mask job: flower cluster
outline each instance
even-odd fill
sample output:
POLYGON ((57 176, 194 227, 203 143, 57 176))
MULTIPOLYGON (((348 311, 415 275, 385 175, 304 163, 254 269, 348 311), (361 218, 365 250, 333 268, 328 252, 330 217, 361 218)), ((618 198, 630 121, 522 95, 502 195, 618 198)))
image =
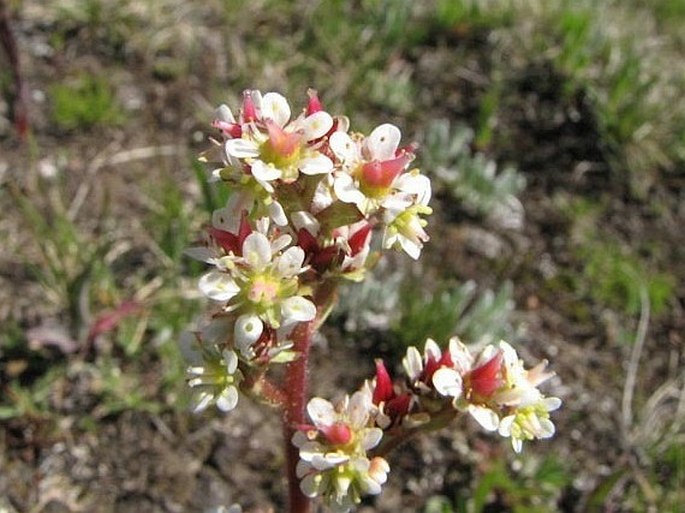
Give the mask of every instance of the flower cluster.
POLYGON ((320 497, 336 511, 347 511, 360 500, 361 494, 378 494, 389 470, 389 465, 383 457, 371 455, 383 437, 399 440, 418 429, 428 430, 443 426, 461 412, 467 412, 484 428, 510 438, 516 453, 521 451, 523 441, 551 437, 555 431, 548 414, 560 406, 560 398, 543 396, 537 387, 555 374, 545 371, 546 361, 527 371, 512 346, 502 340, 497 347, 491 345, 475 355, 454 336, 444 352, 431 338, 427 341, 422 355, 416 347, 409 348, 403 361, 406 379, 394 383, 381 359, 376 361, 376 376, 350 398, 346 397, 336 406, 321 398, 310 399, 307 410, 313 425, 302 425, 292 441, 299 448, 300 460, 298 468, 302 491, 309 497, 320 497))
POLYGON ((212 266, 199 280, 199 289, 218 306, 213 323, 214 329, 223 329, 218 343, 203 344, 204 363, 189 368, 189 385, 203 389, 199 410, 212 403, 227 411, 236 405, 237 375, 251 367, 291 361, 299 356, 292 349, 291 332, 300 323, 307 323, 324 314, 314 300, 315 289, 324 282, 342 279, 360 280, 373 259, 369 258, 376 226, 384 248, 397 247, 417 258, 427 237, 422 216, 429 214, 430 181, 409 165, 414 159, 413 146, 400 148, 401 131, 390 123, 379 126, 368 136, 350 131, 348 118, 326 113, 315 92, 310 90, 307 108, 294 117, 286 99, 276 92, 246 91, 237 118, 226 104, 218 108, 212 126, 218 131, 211 148, 200 157, 212 165, 209 180, 225 182, 232 190, 226 205, 216 210, 203 238, 186 253, 212 266), (229 388, 219 389, 217 383, 231 383, 229 388), (220 400, 221 394, 230 394, 230 400, 220 400))
POLYGON ((336 405, 320 398, 314 398, 309 401, 307 411, 313 424, 302 426, 293 438, 293 442, 299 449, 300 459, 296 472, 301 481, 300 486, 304 494, 309 497, 320 497, 336 512, 346 512, 359 503, 362 495, 380 493, 382 484, 386 482, 389 466, 386 460, 378 456, 369 459, 367 452, 377 446, 383 434, 382 430, 374 426, 372 397, 368 389, 362 389, 350 397, 346 397, 336 405))
POLYGON ((215 146, 203 155, 204 160, 215 164, 210 176, 230 184, 234 190, 223 215, 235 226, 245 211, 252 218, 268 217, 277 226, 293 234, 297 244, 306 252, 306 261, 320 274, 342 274, 355 279, 363 269, 369 245, 371 226, 383 226, 383 247, 399 247, 416 259, 427 239, 424 216, 432 213, 428 203, 431 196, 430 181, 416 169, 409 169, 414 157, 414 146, 400 147, 401 133, 393 124, 381 124, 367 136, 349 130, 349 119, 343 116, 333 116, 324 110, 315 92, 310 90, 307 108, 293 120, 290 106, 284 97, 274 92, 263 94, 254 90, 244 92, 242 107, 237 119, 226 105, 219 107, 214 125, 221 134, 221 140, 213 140, 215 146))
POLYGON ((403 422, 428 422, 432 415, 444 412, 446 400, 456 411, 467 412, 487 431, 498 431, 503 437, 510 437, 514 451, 521 452, 523 441, 550 437, 556 432, 548 414, 561 406, 561 400, 556 397, 545 397, 537 387, 555 375, 544 370, 548 362, 544 361, 527 371, 513 347, 505 341, 500 341, 499 346, 490 345, 474 356, 458 338, 454 337, 449 342, 448 348, 444 351, 430 338, 426 342, 423 355, 414 347, 408 348, 403 364, 407 379, 404 393, 397 393, 382 362, 377 364, 377 373, 374 385, 374 401, 380 413, 378 423, 386 427, 403 422))

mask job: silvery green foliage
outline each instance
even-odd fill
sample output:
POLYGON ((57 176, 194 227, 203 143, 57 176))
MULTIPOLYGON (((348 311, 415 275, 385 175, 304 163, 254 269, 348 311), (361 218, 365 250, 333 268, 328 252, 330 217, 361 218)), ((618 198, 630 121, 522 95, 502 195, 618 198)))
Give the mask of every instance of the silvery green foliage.
POLYGON ((432 169, 435 175, 434 186, 446 190, 459 199, 465 210, 474 215, 484 216, 488 221, 498 227, 508 229, 521 229, 523 221, 523 208, 517 197, 525 187, 525 178, 514 168, 509 166, 499 170, 496 162, 479 153, 475 153, 469 148, 474 136, 472 129, 461 126, 452 127, 447 119, 439 119, 432 122, 426 131, 422 158, 427 169, 432 169))
POLYGON ((387 268, 387 262, 381 261, 372 272, 367 273, 365 280, 352 287, 341 288, 339 305, 336 309, 336 314, 345 318, 345 329, 351 332, 360 329, 388 329, 395 320, 396 315, 401 299, 401 287, 406 275, 406 270, 400 269, 392 271, 387 268))
POLYGON ((488 289, 479 291, 475 282, 471 280, 464 283, 430 293, 410 295, 403 294, 404 300, 393 328, 396 334, 407 346, 418 338, 444 338, 446 334, 455 334, 467 342, 473 347, 481 347, 495 342, 501 338, 508 338, 514 331, 511 322, 511 315, 514 309, 513 288, 511 282, 506 282, 496 291, 488 289))
POLYGON ((511 316, 515 306, 513 299, 513 286, 511 282, 505 282, 495 291, 488 289, 479 291, 476 282, 472 280, 430 293, 422 292, 411 277, 406 277, 406 273, 401 269, 391 272, 386 269, 379 269, 367 274, 367 278, 356 286, 342 290, 337 312, 344 317, 346 330, 353 331, 359 329, 392 329, 405 346, 427 337, 443 339, 453 333, 479 348, 511 336, 515 331, 511 322, 511 316))

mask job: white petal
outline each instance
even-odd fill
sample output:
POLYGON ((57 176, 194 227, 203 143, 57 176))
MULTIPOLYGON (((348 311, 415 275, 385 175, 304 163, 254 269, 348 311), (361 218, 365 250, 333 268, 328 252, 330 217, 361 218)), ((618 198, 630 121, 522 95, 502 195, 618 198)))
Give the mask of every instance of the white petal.
POLYGON ((313 423, 317 426, 328 426, 333 424, 337 418, 333 405, 328 401, 314 396, 307 404, 307 412, 313 423))
POLYGON ((274 165, 267 164, 260 160, 256 160, 251 167, 251 172, 255 179, 261 182, 263 181, 267 182, 278 179, 282 176, 281 170, 273 166, 274 165))
POLYGON ((414 260, 418 260, 423 246, 422 244, 418 243, 411 239, 404 236, 399 236, 397 239, 403 251, 414 260))
POLYGON ((307 211, 298 211, 291 214, 291 219, 294 226, 297 231, 304 228, 307 231, 313 236, 316 237, 318 234, 320 228, 320 224, 313 214, 307 211))
POLYGON ((317 442, 307 440, 307 441, 300 446, 299 454, 301 460, 310 463, 314 457, 321 454, 324 450, 321 444, 317 442))
POLYGON ((542 403, 546 411, 550 412, 557 410, 561 406, 562 402, 560 398, 554 397, 547 397, 542 400, 542 403))
POLYGON ((372 495, 377 495, 381 493, 382 489, 381 484, 369 476, 361 474, 360 478, 362 479, 361 485, 363 490, 365 494, 372 495))
MULTIPOLYGON (((215 210, 212 214, 212 227, 234 234, 238 232, 240 217, 239 211, 234 210, 235 204, 226 207, 215 210)), ((230 199, 233 199, 236 195, 232 195, 230 199)))
POLYGON ((458 398, 461 396, 463 388, 461 375, 455 370, 447 367, 442 367, 433 374, 432 382, 439 394, 448 397, 458 398))
POLYGON ((324 111, 318 111, 305 118, 303 122, 304 136, 306 141, 311 141, 322 137, 328 133, 333 126, 333 119, 330 114, 324 111))
POLYGON ((319 489, 321 484, 322 476, 316 473, 312 473, 304 477, 300 482, 300 488, 303 494, 308 497, 313 498, 319 495, 319 489))
POLYGON ((487 431, 494 431, 498 429, 499 423, 499 419, 496 413, 488 408, 474 405, 469 405, 468 410, 472 417, 487 431))
POLYGON ((466 345, 462 343, 458 337, 452 337, 449 341, 449 348, 450 356, 456 370, 462 374, 462 375, 471 370, 474 359, 466 345))
POLYGON ((314 455, 311 460, 311 465, 317 470, 326 470, 337 466, 349 460, 349 456, 345 454, 337 453, 327 453, 323 454, 319 453, 314 455))
POLYGON ((283 323, 287 325, 296 322, 305 322, 313 320, 316 316, 316 306, 310 301, 300 296, 295 296, 287 299, 281 303, 281 313, 283 317, 283 323))
POLYGON ((370 389, 364 389, 354 393, 350 399, 347 407, 350 423, 354 429, 359 429, 365 426, 368 422, 370 412, 372 405, 372 395, 370 389))
POLYGON ((239 158, 254 158, 259 156, 259 147, 255 142, 247 139, 239 138, 235 139, 230 139, 225 142, 225 150, 228 155, 239 158))
POLYGON ((306 175, 314 175, 330 173, 334 167, 333 163, 329 158, 321 154, 315 155, 317 156, 303 158, 298 163, 298 167, 301 172, 306 175))
POLYGON ((378 428, 372 428, 364 431, 362 438, 360 442, 361 446, 366 450, 376 447, 382 438, 383 434, 382 430, 378 428))
POLYGON ((299 479, 301 479, 311 471, 312 469, 311 465, 304 461, 300 460, 299 460, 296 466, 296 474, 299 479))
POLYGON ((255 315, 246 315, 239 316, 235 323, 234 333, 236 345, 241 351, 250 346, 259 339, 263 331, 263 323, 259 317, 255 315))
POLYGON ((269 216, 277 226, 287 226, 288 222, 285 212, 281 204, 277 201, 274 201, 268 206, 269 216))
POLYGON ((292 442, 296 447, 301 448, 304 444, 309 442, 308 438, 304 432, 297 430, 299 431, 296 431, 292 438, 292 442))
POLYGON ((539 438, 543 439, 552 437, 555 433, 555 427, 553 423, 548 419, 540 419, 540 429, 536 435, 539 438))
POLYGON ((428 338, 425 343, 424 350, 424 355, 427 360, 430 356, 434 360, 438 361, 441 359, 442 353, 440 348, 438 344, 432 339, 428 338))
POLYGON ((512 446, 515 452, 517 453, 521 453, 523 445, 523 441, 520 439, 512 437, 511 440, 512 446))
POLYGON ((507 437, 511 436, 511 429, 515 419, 515 415, 510 415, 502 419, 498 427, 498 431, 501 436, 507 437))
POLYGON ((229 107, 225 104, 221 104, 215 111, 216 118, 222 121, 233 123, 236 121, 229 107))
POLYGON ((228 375, 233 375, 237 368, 238 362, 238 358, 234 351, 224 350, 222 354, 228 375))
POLYGON ((275 239, 275 240, 271 242, 271 251, 273 255, 279 252, 283 249, 290 245, 292 241, 292 237, 288 234, 283 234, 275 239))
POLYGON ((420 353, 416 347, 410 346, 407 350, 406 356, 404 357, 402 362, 406 373, 412 382, 418 379, 423 370, 423 362, 420 353))
POLYGON ((206 391, 202 391, 195 396, 193 400, 193 407, 192 411, 196 414, 201 412, 205 410, 211 403, 214 395, 206 391))
POLYGON ((270 242, 264 234, 257 232, 252 232, 245 240, 243 244, 243 257, 252 268, 259 271, 264 269, 271 261, 272 256, 270 242))
POLYGON ((401 136, 400 130, 395 126, 391 124, 383 124, 372 131, 366 141, 366 146, 372 160, 376 160, 383 161, 395 158, 395 154, 400 142, 401 136))
POLYGON ((282 277, 291 277, 299 274, 302 270, 302 266, 305 256, 304 250, 298 246, 292 246, 283 253, 278 260, 277 265, 277 272, 282 277))
POLYGON ((237 389, 233 386, 227 386, 217 398, 216 402, 217 408, 224 412, 232 411, 236 406, 238 402, 239 395, 237 389))
POLYGON ((264 95, 261 100, 261 114, 263 119, 270 119, 272 120, 281 127, 284 127, 290 118, 291 114, 291 109, 285 97, 278 93, 270 92, 264 95))
POLYGON ((262 106, 262 96, 261 91, 257 90, 250 90, 249 93, 252 100, 255 106, 255 108, 258 113, 261 112, 262 106))
POLYGON ((356 142, 352 140, 350 136, 346 133, 338 131, 332 134, 329 140, 329 144, 331 149, 337 158, 345 163, 353 163, 360 160, 359 150, 356 142))
POLYGON ((334 181, 334 191, 339 200, 345 203, 353 203, 358 204, 364 201, 365 197, 355 184, 351 176, 347 174, 344 173, 337 175, 334 181))
POLYGON ((194 247, 186 248, 183 252, 183 254, 191 258, 201 261, 207 262, 212 259, 218 256, 216 251, 212 248, 204 246, 198 246, 194 247))
POLYGON ((403 193, 412 195, 416 197, 416 203, 422 205, 427 205, 430 200, 431 194, 431 183, 429 178, 423 175, 409 173, 405 173, 400 175, 393 184, 393 187, 403 193))
POLYGON ((225 229, 232 233, 238 233, 240 221, 243 211, 250 211, 255 201, 255 196, 253 192, 248 189, 241 189, 232 191, 225 208, 228 221, 227 227, 225 229))
POLYGON ((199 288, 209 298, 216 301, 228 301, 234 297, 241 290, 230 275, 217 271, 212 271, 202 276, 199 281, 199 288))

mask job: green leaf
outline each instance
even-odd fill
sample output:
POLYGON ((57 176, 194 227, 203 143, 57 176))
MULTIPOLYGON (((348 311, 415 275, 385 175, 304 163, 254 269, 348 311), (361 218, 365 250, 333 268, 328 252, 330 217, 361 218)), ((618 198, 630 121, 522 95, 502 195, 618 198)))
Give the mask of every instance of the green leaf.
POLYGON ((336 228, 349 225, 361 220, 363 216, 356 206, 348 203, 336 202, 323 210, 316 216, 321 225, 321 228, 324 233, 328 234, 336 228))

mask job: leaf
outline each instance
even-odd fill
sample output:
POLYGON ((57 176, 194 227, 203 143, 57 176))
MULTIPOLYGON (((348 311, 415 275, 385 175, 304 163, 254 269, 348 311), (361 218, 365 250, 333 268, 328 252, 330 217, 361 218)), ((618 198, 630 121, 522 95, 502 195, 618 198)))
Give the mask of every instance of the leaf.
POLYGON ((330 233, 336 228, 349 225, 363 219, 363 216, 354 204, 337 202, 332 204, 323 210, 316 216, 321 225, 321 228, 324 233, 330 233))

